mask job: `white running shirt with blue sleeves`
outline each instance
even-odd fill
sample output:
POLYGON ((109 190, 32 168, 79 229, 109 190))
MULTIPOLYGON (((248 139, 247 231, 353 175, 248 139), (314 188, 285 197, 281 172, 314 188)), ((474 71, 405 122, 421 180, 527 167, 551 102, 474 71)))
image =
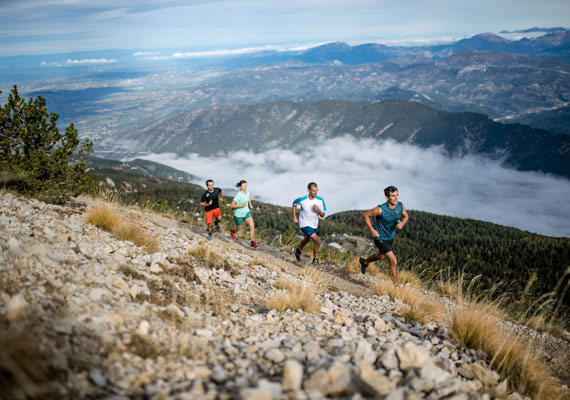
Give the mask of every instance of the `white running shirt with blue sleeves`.
POLYGON ((313 208, 315 204, 319 207, 321 211, 326 212, 326 207, 324 199, 322 197, 318 196, 311 200, 308 196, 304 196, 298 198, 294 200, 293 205, 301 208, 299 219, 299 224, 300 228, 306 227, 310 227, 317 230, 320 216, 313 208))

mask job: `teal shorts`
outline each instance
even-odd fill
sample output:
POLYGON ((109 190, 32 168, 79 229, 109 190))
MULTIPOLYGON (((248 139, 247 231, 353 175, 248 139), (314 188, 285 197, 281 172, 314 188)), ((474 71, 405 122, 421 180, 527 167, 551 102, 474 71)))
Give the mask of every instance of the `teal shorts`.
POLYGON ((245 220, 252 217, 251 213, 248 210, 248 213, 243 217, 238 217, 234 215, 234 220, 237 226, 241 226, 245 220))

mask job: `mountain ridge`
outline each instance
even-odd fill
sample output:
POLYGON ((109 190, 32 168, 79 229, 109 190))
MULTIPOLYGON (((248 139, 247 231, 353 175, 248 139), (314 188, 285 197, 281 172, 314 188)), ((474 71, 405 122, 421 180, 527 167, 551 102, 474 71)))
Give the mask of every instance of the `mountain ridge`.
POLYGON ((114 143, 119 146, 107 151, 131 151, 133 155, 142 152, 173 152, 181 155, 190 152, 206 155, 239 150, 250 150, 256 152, 275 147, 290 148, 301 147, 314 141, 348 135, 358 139, 391 140, 426 147, 442 144, 450 154, 481 154, 491 157, 504 156, 506 163, 522 170, 535 170, 570 177, 570 137, 518 124, 504 124, 492 121, 487 115, 472 113, 455 113, 437 110, 418 103, 395 100, 385 100, 374 104, 335 100, 322 100, 308 103, 281 102, 246 105, 232 105, 189 112, 165 121, 159 121, 121 136, 114 143), (137 144, 132 147, 120 148, 121 140, 129 144, 136 140, 137 144))

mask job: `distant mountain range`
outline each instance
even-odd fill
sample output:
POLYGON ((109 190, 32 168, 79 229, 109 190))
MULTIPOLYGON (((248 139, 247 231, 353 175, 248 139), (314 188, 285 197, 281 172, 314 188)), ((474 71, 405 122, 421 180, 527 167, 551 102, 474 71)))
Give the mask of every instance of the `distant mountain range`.
POLYGON ((266 103, 251 105, 232 105, 190 112, 171 119, 159 121, 142 128, 131 131, 123 135, 114 142, 116 146, 107 150, 121 152, 127 150, 134 154, 142 152, 173 152, 181 155, 192 152, 204 155, 248 149, 256 152, 276 147, 283 148, 300 148, 317 140, 347 135, 358 138, 387 139, 423 146, 442 145, 452 154, 482 154, 492 157, 503 156, 507 164, 522 170, 542 171, 570 177, 570 135, 557 134, 523 125, 495 123, 485 115, 476 113, 456 113, 437 110, 418 103, 395 100, 387 100, 372 104, 333 100, 323 100, 303 103, 285 102, 266 103), (127 148, 119 146, 121 142, 127 144, 127 148))
POLYGON ((54 55, 0 58, 1 82, 21 82, 33 77, 37 82, 19 88, 27 96, 42 96, 47 99, 50 110, 59 113, 61 125, 75 122, 81 133, 95 139, 107 137, 156 120, 172 117, 182 112, 230 104, 245 104, 279 101, 314 101, 324 99, 339 99, 370 102, 391 98, 415 101, 437 108, 452 111, 471 111, 484 113, 505 122, 518 121, 562 133, 570 131, 570 120, 555 110, 570 106, 570 72, 569 56, 570 31, 563 28, 530 28, 528 38, 509 40, 497 35, 486 33, 452 43, 430 46, 389 46, 371 43, 354 46, 338 42, 299 51, 262 51, 240 56, 192 58, 173 58, 165 51, 163 60, 144 60, 133 51, 115 50, 54 55), (70 59, 108 59, 114 62, 100 65, 67 65, 70 59))
MULTIPOLYGON (((181 104, 170 100, 168 104, 171 108, 184 107, 189 110, 213 107, 228 104, 247 104, 280 101, 314 101, 322 99, 339 99, 370 102, 391 98, 414 101, 437 108, 452 111, 472 111, 487 114, 494 118, 514 118, 525 116, 531 119, 533 114, 570 105, 570 64, 558 61, 487 52, 462 52, 439 61, 427 60, 410 64, 397 64, 392 60, 379 63, 354 66, 327 64, 307 64, 294 61, 282 64, 234 71, 218 75, 196 86, 185 96, 180 95, 181 104)), ((570 121, 561 119, 560 124, 570 127, 570 121)))

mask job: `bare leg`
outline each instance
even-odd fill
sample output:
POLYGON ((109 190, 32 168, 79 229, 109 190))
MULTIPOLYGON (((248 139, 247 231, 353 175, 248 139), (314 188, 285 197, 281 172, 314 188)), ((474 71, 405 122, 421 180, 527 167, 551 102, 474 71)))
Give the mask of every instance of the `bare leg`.
POLYGON ((302 250, 305 245, 309 242, 311 238, 307 236, 305 236, 303 240, 300 243, 298 247, 299 250, 302 250))
POLYGON ((314 235, 311 235, 310 239, 312 239, 314 243, 313 252, 314 259, 317 259, 318 257, 318 253, 321 243, 321 241, 317 234, 312 234, 314 235))
POLYGON ((389 264, 389 269, 390 275, 395 286, 398 282, 397 277, 397 259, 394 253, 390 251, 390 252, 386 253, 385 256, 388 260, 389 264))
POLYGON ((379 253, 375 253, 377 254, 373 254, 367 258, 364 261, 367 266, 372 262, 374 262, 380 260, 385 259, 385 256, 379 253))
POLYGON ((255 229, 254 222, 252 217, 250 217, 246 219, 247 224, 248 224, 250 229, 250 233, 251 241, 254 241, 255 239, 255 229))

